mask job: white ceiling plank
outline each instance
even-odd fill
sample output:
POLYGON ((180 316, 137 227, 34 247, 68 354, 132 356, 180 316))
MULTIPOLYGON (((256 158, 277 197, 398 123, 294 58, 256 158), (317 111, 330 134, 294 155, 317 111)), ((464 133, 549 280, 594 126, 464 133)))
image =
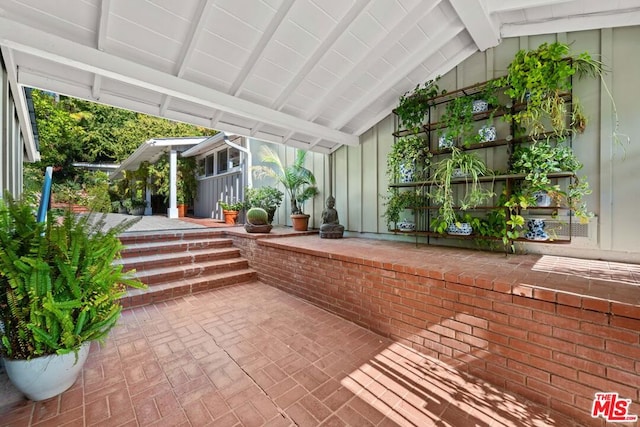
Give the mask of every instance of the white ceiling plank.
POLYGON ((406 34, 408 28, 411 28, 419 23, 424 17, 428 13, 438 6, 439 2, 435 2, 419 1, 414 9, 410 10, 407 14, 381 42, 357 63, 353 64, 349 71, 343 78, 339 79, 324 97, 320 99, 307 109, 306 119, 315 120, 327 106, 331 104, 354 84, 363 73, 373 65, 406 34))
POLYGON ((229 93, 236 95, 241 91, 242 86, 251 72, 255 69, 256 64, 263 55, 265 48, 273 38, 273 36, 278 29, 289 12, 295 0, 285 0, 279 8, 274 18, 270 21, 269 25, 256 45, 252 50, 246 62, 241 70, 238 74, 230 89, 229 93))
POLYGON ((6 67, 10 90, 13 95, 16 111, 19 118, 19 123, 23 138, 27 156, 27 159, 31 162, 36 162, 40 160, 40 154, 36 147, 34 137, 33 130, 24 91, 21 85, 19 84, 17 75, 18 71, 14 58, 12 50, 2 45, 1 49, 4 62, 6 67))
MULTIPOLYGON (((468 46, 457 54, 444 63, 439 67, 433 71, 431 76, 427 77, 427 79, 434 78, 440 75, 444 75, 472 55, 478 51, 474 46, 468 46)), ((368 118, 364 125, 357 129, 354 133, 360 135, 367 131, 390 114, 393 109, 397 107, 397 101, 394 102, 381 109, 380 113, 374 116, 368 118)))
MULTIPOLYGON (((287 0, 279 9, 277 13, 270 23, 268 27, 265 31, 254 49, 252 50, 243 67, 232 84, 228 92, 233 95, 238 95, 241 91, 242 87, 250 73, 254 70, 257 63, 264 55, 264 49, 273 38, 273 36, 289 12, 295 0, 287 0)), ((211 124, 214 128, 220 119, 220 113, 212 118, 211 124)), ((260 124, 256 122, 255 127, 259 128, 260 124)))
POLYGON ((292 79, 271 106, 279 110, 283 106, 286 101, 309 73, 327 53, 330 48, 349 26, 354 19, 361 13, 365 11, 367 6, 371 0, 357 0, 341 20, 322 42, 292 79))
POLYGON ((550 18, 540 22, 506 23, 502 25, 501 30, 502 37, 513 37, 555 33, 561 29, 565 32, 590 30, 597 29, 629 26, 640 25, 640 8, 634 8, 623 12, 618 11, 614 14, 606 13, 600 13, 580 15, 575 15, 568 17, 550 18))
POLYGON ((110 13, 111 4, 111 0, 102 0, 101 3, 100 13, 98 23, 96 42, 97 49, 103 51, 107 37, 108 29, 108 24, 110 13))
POLYGON ((481 0, 448 0, 465 26, 480 51, 484 51, 491 47, 497 46, 500 42, 500 37, 498 28, 482 5, 481 0))
POLYGON ((263 121, 281 127, 289 128, 301 133, 324 138, 344 144, 355 145, 359 144, 358 137, 271 109, 195 83, 188 81, 136 63, 74 42, 13 21, 0 16, 0 44, 45 59, 64 64, 122 82, 179 98, 207 107, 221 110, 258 121, 263 121))
MULTIPOLYGON (((111 0, 101 0, 101 5, 99 14, 96 41, 96 46, 98 50, 103 51, 107 37, 108 29, 108 24, 111 6, 111 0)), ((92 87, 92 96, 94 100, 99 100, 102 81, 101 77, 98 75, 94 75, 94 79, 92 87)))
POLYGON ((507 12, 511 11, 544 6, 551 6, 574 1, 576 0, 507 0, 509 1, 501 0, 485 0, 486 7, 488 12, 493 13, 507 12))
MULTIPOLYGON (((425 40, 420 49, 409 56, 406 56, 401 64, 399 64, 398 69, 407 70, 413 70, 420 66, 425 60, 435 54, 451 40, 464 30, 464 26, 460 24, 456 25, 451 24, 444 27, 442 31, 435 35, 432 40, 425 40)), ((359 114, 384 93, 390 90, 406 77, 399 73, 393 73, 370 89, 365 96, 361 97, 355 102, 337 118, 331 124, 339 129, 359 114)))
MULTIPOLYGON (((184 73, 197 44, 200 33, 201 34, 209 15, 211 8, 212 0, 201 0, 197 9, 194 15, 194 21, 190 27, 178 59, 176 62, 175 75, 178 77, 182 77, 184 73)), ((171 101, 171 97, 167 95, 163 95, 163 97, 160 108, 160 115, 165 115, 171 101)))
MULTIPOLYGON (((364 11, 371 0, 357 0, 336 26, 322 42, 291 80, 276 99, 271 105, 275 109, 280 110, 293 93, 299 86, 305 78, 324 56, 335 42, 349 26, 355 17, 364 11)), ((259 132, 262 126, 259 122, 254 128, 253 132, 259 132)))
POLYGON ((195 20, 190 27, 179 57, 176 63, 175 75, 178 77, 182 77, 198 42, 199 36, 201 34, 209 16, 211 10, 212 0, 201 0, 198 8, 194 16, 195 20))

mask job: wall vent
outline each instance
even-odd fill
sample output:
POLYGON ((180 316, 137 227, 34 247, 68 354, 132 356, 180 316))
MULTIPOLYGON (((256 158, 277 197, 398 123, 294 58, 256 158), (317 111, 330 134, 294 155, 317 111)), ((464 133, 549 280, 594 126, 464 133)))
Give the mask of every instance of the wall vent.
POLYGON ((536 215, 535 218, 544 218, 546 223, 546 228, 550 235, 555 235, 560 239, 567 239, 571 236, 572 245, 578 246, 591 247, 597 246, 597 237, 598 217, 590 218, 587 223, 581 223, 578 218, 571 218, 571 225, 569 222, 570 217, 566 216, 555 217, 540 215, 536 215))

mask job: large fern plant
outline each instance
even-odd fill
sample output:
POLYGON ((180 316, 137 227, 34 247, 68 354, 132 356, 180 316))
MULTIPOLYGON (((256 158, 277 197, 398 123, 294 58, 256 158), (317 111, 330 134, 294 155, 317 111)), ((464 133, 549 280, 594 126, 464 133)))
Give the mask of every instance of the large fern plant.
POLYGON ((126 286, 139 287, 145 286, 122 270, 122 265, 112 265, 122 247, 118 235, 136 221, 124 222, 108 231, 104 231, 104 216, 98 219, 87 216, 77 216, 70 212, 56 218, 50 215, 46 223, 37 223, 32 207, 25 202, 6 197, 6 201, 0 200, 0 355, 10 359, 25 359, 52 354, 62 354, 77 350, 83 342, 94 340, 103 340, 119 318, 122 308, 119 302, 126 286))

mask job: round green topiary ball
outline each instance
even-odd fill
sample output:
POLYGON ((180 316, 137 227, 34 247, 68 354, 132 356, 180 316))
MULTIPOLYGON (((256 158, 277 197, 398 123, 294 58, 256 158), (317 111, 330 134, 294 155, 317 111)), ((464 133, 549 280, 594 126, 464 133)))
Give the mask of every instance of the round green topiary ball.
POLYGON ((268 216, 267 211, 261 208, 255 207, 249 209, 246 214, 246 218, 247 222, 253 225, 264 225, 268 224, 268 216))

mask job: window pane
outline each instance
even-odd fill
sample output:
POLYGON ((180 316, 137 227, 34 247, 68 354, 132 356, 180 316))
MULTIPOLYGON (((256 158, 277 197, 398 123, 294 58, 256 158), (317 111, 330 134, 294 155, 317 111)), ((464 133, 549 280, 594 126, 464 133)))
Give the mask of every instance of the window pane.
POLYGON ((240 150, 239 150, 235 148, 229 148, 229 162, 231 166, 232 167, 236 167, 240 165, 240 150))
POLYGON ((205 159, 203 158, 198 160, 197 173, 198 176, 203 176, 206 174, 205 167, 205 159))
POLYGON ((211 155, 206 157, 205 168, 205 172, 206 176, 210 176, 214 174, 214 157, 215 156, 211 155))
POLYGON ((217 172, 218 174, 226 172, 228 169, 228 155, 227 150, 224 150, 217 152, 217 172))

